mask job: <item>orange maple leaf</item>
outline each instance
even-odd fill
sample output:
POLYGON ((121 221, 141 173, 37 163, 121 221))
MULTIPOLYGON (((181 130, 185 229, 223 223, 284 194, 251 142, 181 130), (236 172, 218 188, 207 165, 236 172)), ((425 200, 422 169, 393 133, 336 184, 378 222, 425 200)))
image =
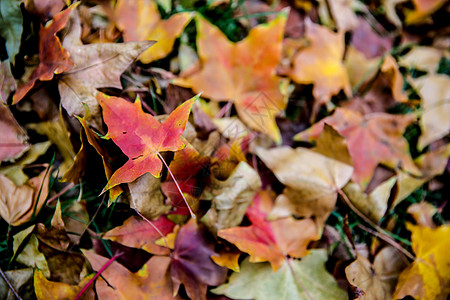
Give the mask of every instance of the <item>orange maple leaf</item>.
POLYGON ((286 13, 281 13, 270 23, 254 27, 245 39, 237 43, 232 42, 216 27, 203 18, 196 16, 197 33, 197 46, 201 64, 201 70, 187 77, 175 79, 173 83, 185 87, 190 87, 196 92, 203 92, 203 96, 215 101, 233 101, 240 117, 245 123, 254 129, 265 133, 277 142, 281 141, 280 133, 275 121, 275 115, 284 109, 286 105, 283 95, 280 90, 282 79, 276 75, 276 68, 281 55, 283 33, 287 17, 286 13))
POLYGON ((186 146, 181 140, 181 136, 184 131, 191 108, 198 96, 192 98, 181 105, 173 111, 165 122, 160 123, 151 115, 144 113, 139 98, 133 104, 119 97, 111 97, 99 92, 97 99, 103 110, 103 118, 108 127, 108 131, 107 138, 111 138, 130 159, 112 175, 105 188, 107 190, 121 183, 132 182, 140 176, 148 172, 154 176, 159 178, 162 167, 160 152, 165 151, 178 151, 186 146))
POLYGON ((183 30, 190 21, 192 17, 192 13, 187 12, 174 14, 168 20, 162 20, 159 13, 156 1, 142 0, 119 0, 115 7, 114 14, 114 18, 118 28, 123 32, 124 42, 150 40, 158 41, 152 48, 142 53, 139 59, 144 63, 148 63, 165 57, 171 52, 176 38, 181 34, 183 30))

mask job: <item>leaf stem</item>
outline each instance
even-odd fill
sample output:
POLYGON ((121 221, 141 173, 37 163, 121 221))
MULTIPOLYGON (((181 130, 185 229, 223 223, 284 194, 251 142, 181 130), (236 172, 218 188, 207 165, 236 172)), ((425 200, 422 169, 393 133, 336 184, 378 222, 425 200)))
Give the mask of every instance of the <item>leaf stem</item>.
POLYGON ((75 300, 79 300, 84 293, 89 287, 101 274, 112 262, 123 254, 124 253, 119 252, 119 253, 114 254, 100 269, 95 275, 94 277, 89 280, 89 281, 82 289, 77 295, 75 298, 75 300))
POLYGON ((166 167, 176 186, 186 205, 192 218, 195 219, 196 219, 196 217, 189 205, 189 204, 182 191, 176 179, 170 169, 166 162, 159 152, 157 152, 157 154, 162 161, 166 167))

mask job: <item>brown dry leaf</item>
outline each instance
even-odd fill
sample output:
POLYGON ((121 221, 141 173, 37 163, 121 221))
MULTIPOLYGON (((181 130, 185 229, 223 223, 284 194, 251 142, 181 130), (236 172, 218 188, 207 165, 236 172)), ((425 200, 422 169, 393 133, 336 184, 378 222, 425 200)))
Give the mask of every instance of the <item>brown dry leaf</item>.
POLYGON ((391 22, 397 27, 401 27, 402 23, 396 11, 396 6, 401 3, 408 1, 406 0, 382 0, 381 2, 384 7, 385 7, 387 19, 391 22))
POLYGON ((293 149, 285 146, 269 149, 258 148, 256 153, 281 182, 287 186, 282 195, 277 198, 270 217, 284 217, 292 214, 305 217, 315 216, 318 231, 322 232, 325 220, 334 208, 337 197, 337 191, 343 187, 349 180, 353 172, 350 156, 344 139, 330 126, 326 126, 324 131, 317 143, 317 152, 313 150, 302 148, 293 149))
POLYGON ((0 165, 2 161, 13 161, 17 158, 21 156, 24 152, 28 150, 30 146, 27 144, 28 137, 23 129, 19 125, 12 114, 9 108, 0 103, 0 131, 2 134, 0 142, 0 165))
POLYGON ((166 214, 171 210, 171 206, 163 204, 165 198, 161 190, 161 180, 155 177, 149 173, 146 173, 138 178, 134 181, 128 184, 130 192, 130 207, 135 208, 147 218, 153 220, 164 214, 166 214))
POLYGON ((419 226, 424 227, 428 227, 433 229, 437 228, 433 220, 433 216, 438 210, 436 207, 431 204, 427 202, 422 202, 420 203, 415 203, 408 207, 407 211, 414 219, 419 226))
POLYGON ((442 225, 435 229, 419 226, 412 225, 407 222, 407 229, 411 231, 412 248, 416 256, 415 261, 407 268, 400 275, 396 289, 393 298, 400 299, 410 295, 416 299, 425 300, 431 299, 438 300, 445 300, 450 292, 450 257, 447 250, 450 249, 450 225, 442 225))
POLYGON ((63 161, 59 167, 62 174, 66 173, 70 168, 74 161, 75 153, 73 149, 72 144, 70 140, 70 134, 65 125, 64 120, 61 114, 60 114, 57 120, 48 121, 39 123, 28 124, 26 128, 34 130, 41 135, 45 135, 52 143, 56 145, 63 158, 63 161))
POLYGON ((315 105, 315 112, 318 112, 319 107, 323 104, 327 104, 333 95, 337 94, 340 90, 344 90, 347 96, 351 96, 351 89, 348 77, 343 61, 345 46, 344 36, 343 32, 335 33, 326 27, 314 23, 307 19, 305 23, 306 27, 306 37, 311 44, 300 50, 293 60, 293 68, 290 72, 290 76, 295 82, 303 84, 314 84, 313 94, 316 100, 315 105))
POLYGON ((100 115, 100 108, 96 98, 97 88, 104 88, 109 87, 121 89, 120 76, 131 63, 144 51, 154 43, 149 41, 124 43, 104 43, 83 45, 80 39, 81 35, 81 26, 78 11, 72 13, 69 26, 65 29, 66 35, 63 41, 63 45, 70 54, 70 58, 74 63, 74 68, 62 74, 58 85, 61 96, 61 101, 63 106, 70 115, 84 116, 85 112, 85 105, 87 105, 91 114, 93 123, 91 125, 99 129, 102 129, 102 121, 100 115))
POLYGON ((62 219, 61 203, 58 200, 54 214, 51 221, 51 225, 48 229, 43 223, 38 223, 35 231, 38 238, 40 242, 52 248, 63 252, 67 251, 70 244, 70 240, 66 232, 65 225, 62 219))
POLYGON ((376 223, 378 223, 385 214, 388 208, 388 201, 390 197, 392 188, 393 188, 396 182, 396 177, 392 177, 379 185, 369 194, 365 193, 358 184, 351 182, 346 185, 343 190, 355 207, 370 219, 376 223))
POLYGON ((358 255, 356 260, 345 269, 346 276, 350 283, 364 292, 365 293, 354 300, 379 300, 392 299, 392 295, 399 275, 408 265, 407 259, 396 249, 390 246, 386 246, 375 257, 373 264, 370 263, 368 259, 361 255, 358 255))
POLYGON ((25 184, 21 186, 16 186, 13 182, 3 175, 0 174, 0 214, 2 218, 12 226, 18 226, 31 220, 32 216, 38 213, 41 208, 44 204, 48 194, 48 185, 50 177, 48 170, 44 170, 40 175, 31 179, 25 184))
POLYGON ((90 220, 89 215, 86 208, 86 201, 72 201, 69 206, 65 208, 64 213, 65 211, 64 217, 63 215, 64 227, 66 228, 67 234, 73 244, 78 244, 83 234, 86 230, 90 220))
POLYGON ((404 83, 402 74, 400 73, 399 68, 396 61, 391 55, 384 56, 384 60, 380 68, 383 77, 386 78, 389 83, 394 99, 400 102, 404 102, 408 100, 407 94, 403 91, 403 87, 404 83))
MULTIPOLYGON (((26 268, 24 269, 19 269, 7 271, 6 270, 5 275, 14 287, 20 296, 24 299, 32 299, 34 295, 34 291, 28 287, 33 285, 33 268, 26 268)), ((4 280, 0 281, 0 299, 9 300, 13 300, 17 299, 13 293, 4 280)))
POLYGON ((11 64, 9 60, 7 60, 0 63, 0 102, 6 104, 9 96, 15 89, 16 91, 17 86, 16 82, 11 72, 11 64))
POLYGON ((359 22, 357 17, 353 9, 355 5, 353 0, 332 0, 328 1, 329 7, 334 20, 336 24, 337 29, 341 31, 350 31, 358 27, 359 22))
POLYGON ((438 72, 437 71, 440 60, 444 57, 448 58, 450 55, 449 51, 444 51, 436 48, 424 46, 415 47, 405 55, 400 58, 398 62, 399 65, 407 68, 412 69, 420 70, 428 72, 429 74, 438 72))
POLYGON ((176 38, 181 34, 187 24, 191 21, 193 14, 189 12, 178 13, 173 15, 168 20, 162 20, 159 13, 157 3, 151 0, 118 0, 114 10, 114 18, 118 28, 123 32, 123 37, 125 42, 140 41, 148 40, 157 42, 152 48, 145 51, 140 55, 139 60, 146 64, 165 57, 171 52, 176 38))
POLYGON ((202 222, 215 232, 222 229, 238 226, 242 221, 246 211, 256 193, 260 188, 262 184, 260 179, 258 173, 245 162, 241 161, 236 167, 231 174, 224 182, 216 179, 212 182, 211 187, 209 192, 213 198, 210 210, 205 215, 202 219, 202 222))
POLYGON ((450 131, 450 80, 449 76, 442 74, 430 74, 410 81, 412 86, 416 89, 422 100, 422 106, 423 112, 419 122, 421 128, 422 134, 419 139, 418 144, 418 148, 421 150, 431 143, 446 136, 450 131))

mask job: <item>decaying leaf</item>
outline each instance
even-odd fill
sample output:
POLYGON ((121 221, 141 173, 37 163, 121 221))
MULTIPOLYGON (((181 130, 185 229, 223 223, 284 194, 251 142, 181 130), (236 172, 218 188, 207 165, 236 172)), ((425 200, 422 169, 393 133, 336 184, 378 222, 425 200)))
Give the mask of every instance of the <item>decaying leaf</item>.
POLYGON ((149 114, 143 112, 139 98, 134 104, 117 97, 110 97, 100 93, 97 98, 103 110, 103 117, 108 127, 108 132, 107 137, 113 140, 130 159, 111 176, 105 190, 109 189, 121 183, 132 182, 140 176, 148 172, 158 178, 162 169, 162 162, 158 156, 161 151, 176 151, 182 149, 185 145, 180 138, 185 129, 192 105, 198 96, 192 98, 185 102, 172 112, 165 122, 160 123, 149 114))
POLYGON ((241 161, 236 167, 228 178, 224 181, 215 180, 210 191, 212 198, 212 204, 210 209, 202 219, 207 226, 217 232, 218 230, 238 226, 242 221, 249 205, 250 205, 256 193, 261 186, 261 181, 256 171, 245 162, 241 161))
POLYGON ((285 261, 281 268, 277 272, 273 272, 268 263, 251 263, 248 259, 244 260, 240 267, 240 272, 231 274, 229 282, 211 291, 217 294, 223 294, 230 298, 237 299, 274 300, 287 300, 291 299, 308 300, 312 299, 323 300, 333 299, 340 300, 348 299, 347 295, 343 290, 339 288, 333 277, 329 274, 325 268, 325 264, 327 257, 325 249, 311 250, 311 254, 300 260, 289 259, 290 261, 285 261))
POLYGON ((231 43, 220 30, 201 17, 196 16, 197 34, 197 45, 201 66, 201 70, 187 77, 174 80, 175 84, 185 87, 190 87, 196 92, 203 92, 203 96, 215 101, 233 101, 239 116, 249 127, 268 135, 277 142, 281 141, 279 130, 275 122, 275 115, 285 108, 286 104, 280 89, 282 82, 281 78, 276 75, 276 67, 281 54, 282 36, 287 17, 285 13, 281 13, 274 20, 267 24, 254 27, 245 39, 237 43, 231 43))
POLYGON ((450 225, 442 225, 435 229, 407 224, 407 229, 411 231, 412 235, 411 237, 413 250, 416 255, 416 260, 406 269, 400 275, 393 298, 397 299, 405 298, 408 294, 416 299, 426 300, 424 299, 446 299, 450 292, 450 257, 446 254, 450 246, 450 225))
POLYGON ((58 86, 61 97, 61 101, 63 106, 70 115, 84 116, 85 110, 84 105, 87 105, 93 119, 91 125, 100 129, 102 125, 99 106, 95 97, 98 93, 97 88, 104 88, 109 87, 121 89, 120 76, 131 63, 144 51, 154 43, 149 41, 122 43, 104 43, 83 45, 80 39, 81 35, 81 27, 77 10, 72 15, 70 26, 65 30, 68 32, 63 41, 63 45, 67 50, 75 66, 68 72, 64 72, 59 80, 58 86))
POLYGON ((180 35, 185 27, 190 21, 192 17, 192 13, 188 12, 179 13, 172 15, 168 20, 162 20, 159 13, 156 1, 146 0, 118 0, 114 10, 114 18, 118 28, 123 32, 125 42, 150 40, 158 42, 152 48, 145 51, 140 55, 139 59, 144 63, 149 63, 155 60, 163 58, 171 52, 176 38, 180 35))
MULTIPOLYGON (((34 294, 31 288, 33 279, 33 268, 24 268, 26 269, 21 269, 6 271, 5 274, 8 279, 22 298, 23 299, 28 299, 33 298, 34 294)), ((0 281, 0 298, 6 300, 13 300, 17 299, 13 293, 4 280, 0 281)))
POLYGON ((250 254, 250 262, 258 262, 269 261, 275 273, 284 263, 287 255, 297 258, 303 257, 308 254, 307 247, 310 242, 318 239, 317 230, 312 219, 296 220, 289 216, 289 217, 268 221, 267 217, 273 206, 273 201, 270 195, 267 191, 262 191, 255 196, 252 204, 247 210, 246 214, 252 225, 247 227, 237 227, 219 230, 218 236, 234 244, 241 250, 250 254))

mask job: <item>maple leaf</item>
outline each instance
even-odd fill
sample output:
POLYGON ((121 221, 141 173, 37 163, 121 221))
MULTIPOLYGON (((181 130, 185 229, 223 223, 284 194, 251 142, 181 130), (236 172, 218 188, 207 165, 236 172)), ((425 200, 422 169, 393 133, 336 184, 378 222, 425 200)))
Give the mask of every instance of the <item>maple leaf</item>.
POLYGON ((233 101, 239 116, 247 125, 256 130, 265 133, 277 142, 281 141, 280 133, 275 121, 275 115, 284 109, 286 105, 283 95, 280 90, 282 79, 276 75, 276 69, 281 53, 283 32, 287 17, 285 13, 281 13, 270 23, 254 27, 245 39, 237 43, 233 43, 216 27, 200 16, 196 16, 197 34, 197 45, 201 66, 201 70, 187 77, 175 79, 173 83, 185 87, 190 87, 197 92, 203 92, 203 96, 215 101, 233 101))
POLYGON ((174 295, 178 292, 179 287, 182 282, 189 297, 195 300, 199 299, 206 300, 207 285, 216 286, 224 282, 227 274, 227 269, 219 266, 212 261, 210 257, 218 254, 214 252, 214 243, 212 238, 208 236, 206 231, 198 227, 194 219, 191 219, 188 223, 181 228, 177 235, 174 250, 172 256, 171 275, 174 285, 174 295))
POLYGON ((182 32, 185 27, 190 21, 192 17, 192 13, 188 12, 174 14, 168 20, 162 20, 160 16, 156 1, 150 0, 118 0, 114 9, 114 18, 118 28, 123 32, 123 37, 125 42, 135 41, 152 40, 157 41, 156 45, 142 53, 138 59, 144 63, 148 63, 163 58, 169 54, 173 47, 175 40, 182 32))
POLYGON ((65 10, 55 15, 53 19, 40 29, 39 34, 39 53, 40 63, 26 83, 18 87, 14 96, 13 97, 13 104, 17 104, 33 87, 37 80, 46 81, 53 79, 54 74, 59 74, 73 68, 74 62, 71 60, 69 52, 63 48, 59 39, 56 35, 66 24, 72 11, 79 5, 75 3, 65 10))
POLYGON ((450 225, 443 225, 435 229, 407 224, 407 229, 411 231, 412 248, 416 256, 415 261, 406 269, 401 273, 398 282, 393 298, 398 299, 404 298, 408 295, 412 296, 416 299, 446 299, 450 291, 450 257, 447 252, 450 247, 450 225))
MULTIPOLYGON (((85 277, 78 285, 70 285, 66 283, 60 282, 51 281, 47 280, 42 272, 37 268, 34 273, 34 289, 38 300, 46 300, 69 299, 74 299, 82 288, 88 283, 92 276, 85 277)), ((94 298, 95 296, 94 292, 91 287, 90 289, 86 291, 81 300, 85 299, 85 300, 94 298)))
POLYGON ((107 232, 102 237, 102 238, 114 241, 123 245, 130 247, 142 249, 150 253, 160 255, 168 253, 168 249, 159 246, 154 243, 161 238, 161 234, 166 235, 172 231, 175 225, 174 223, 169 220, 164 216, 159 217, 157 220, 152 221, 153 226, 149 224, 146 220, 133 216, 128 219, 120 226, 118 226, 107 232))
POLYGON ((307 255, 307 247, 309 242, 319 239, 313 220, 312 219, 296 220, 291 217, 268 221, 267 216, 271 210, 273 205, 271 196, 267 191, 263 191, 256 195, 251 206, 247 210, 246 214, 252 225, 247 227, 237 227, 219 230, 218 236, 236 245, 242 251, 249 253, 251 262, 258 262, 269 261, 275 273, 282 266, 287 255, 298 258, 307 255))
POLYGON ((293 67, 288 74, 295 82, 303 84, 314 84, 313 95, 317 101, 315 104, 315 112, 317 112, 320 105, 328 103, 333 95, 337 94, 342 88, 348 97, 351 95, 351 88, 346 70, 342 60, 345 48, 344 36, 342 32, 335 33, 326 27, 314 23, 308 19, 305 21, 306 31, 306 36, 311 44, 300 50, 293 60, 293 67))
POLYGON ((364 116, 359 112, 342 108, 337 108, 332 116, 327 117, 315 124, 309 129, 298 134, 293 138, 296 140, 313 140, 318 137, 325 123, 334 127, 341 135, 345 137, 347 142, 349 151, 354 163, 354 171, 352 180, 364 188, 367 186, 377 165, 380 163, 392 168, 396 168, 400 165, 401 168, 416 175, 420 176, 420 172, 412 160, 410 156, 408 144, 403 135, 404 129, 417 119, 412 115, 394 115, 383 113, 377 113, 369 114, 364 116))
POLYGON ((177 151, 186 146, 181 139, 181 135, 185 129, 192 105, 199 96, 196 96, 185 102, 174 110, 165 122, 160 123, 151 115, 144 113, 139 98, 133 104, 119 97, 111 97, 99 92, 97 99, 103 110, 103 118, 108 127, 108 133, 106 137, 113 140, 130 159, 112 175, 105 188, 107 190, 121 183, 131 182, 140 176, 148 172, 158 178, 162 169, 162 163, 159 156, 161 151, 177 151))
MULTIPOLYGON (((171 258, 162 256, 153 256, 138 272, 133 273, 119 263, 114 261, 105 269, 101 272, 102 278, 98 278, 95 286, 99 299, 130 300, 149 300, 182 299, 179 297, 174 297, 172 293, 172 283, 170 277, 169 270, 171 258)), ((86 257, 94 270, 100 270, 109 260, 90 251, 83 250, 83 253, 86 257)))
POLYGON ((70 115, 84 116, 85 110, 84 104, 88 106, 92 120, 91 125, 99 129, 102 125, 99 106, 95 97, 98 92, 96 88, 102 88, 111 87, 121 89, 120 76, 125 70, 140 54, 155 42, 149 41, 122 43, 104 43, 84 45, 81 41, 81 27, 79 14, 76 10, 71 16, 69 25, 65 29, 66 35, 62 44, 70 54, 71 59, 75 65, 69 72, 64 72, 61 76, 58 82, 58 87, 61 97, 61 101, 63 106, 70 115))
POLYGON ((291 259, 283 263, 282 267, 277 272, 273 272, 268 263, 252 263, 247 259, 243 261, 240 267, 240 272, 233 273, 229 278, 229 282, 212 290, 213 293, 226 295, 228 297, 235 299, 276 300, 288 300, 292 299, 307 300, 326 300, 330 299, 341 300, 348 299, 347 294, 339 287, 334 279, 327 271, 325 267, 327 256, 325 249, 313 249, 310 254, 299 261, 291 259))

